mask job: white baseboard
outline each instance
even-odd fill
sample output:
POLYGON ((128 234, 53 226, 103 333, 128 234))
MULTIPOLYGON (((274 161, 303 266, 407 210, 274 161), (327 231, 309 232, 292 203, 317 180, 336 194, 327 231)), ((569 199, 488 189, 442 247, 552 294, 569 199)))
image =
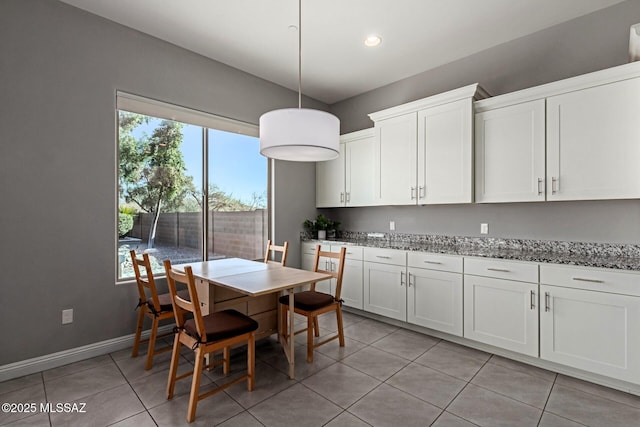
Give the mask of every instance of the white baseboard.
MULTIPOLYGON (((17 362, 0 366, 0 382, 24 376, 87 359, 132 347, 135 334, 128 335, 62 351, 17 362)), ((174 325, 166 325, 158 328, 158 336, 171 331, 174 325)), ((151 331, 147 330, 142 333, 142 339, 149 337, 151 331)))

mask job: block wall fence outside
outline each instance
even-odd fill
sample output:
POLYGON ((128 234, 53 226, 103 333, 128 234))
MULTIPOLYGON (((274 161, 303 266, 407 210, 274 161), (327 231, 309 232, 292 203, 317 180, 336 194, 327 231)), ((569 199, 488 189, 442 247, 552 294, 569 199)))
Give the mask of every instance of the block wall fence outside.
MULTIPOLYGON (((231 257, 238 257, 248 259, 263 258, 268 234, 267 212, 263 209, 252 211, 229 212, 209 211, 209 217, 210 230, 208 234, 209 251, 231 257)), ((201 225, 201 214, 197 212, 174 212, 172 213, 161 213, 156 231, 156 244, 196 249, 200 247, 201 225)), ((148 213, 140 213, 134 217, 134 228, 127 234, 131 237, 141 238, 143 242, 147 241, 153 215, 148 213)))

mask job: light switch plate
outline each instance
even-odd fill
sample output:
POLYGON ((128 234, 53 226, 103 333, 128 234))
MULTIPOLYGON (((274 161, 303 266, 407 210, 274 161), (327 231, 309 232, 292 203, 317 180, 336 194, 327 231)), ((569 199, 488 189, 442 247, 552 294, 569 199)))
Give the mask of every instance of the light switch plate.
POLYGON ((64 309, 66 310, 62 310, 62 324, 69 324, 73 322, 73 309, 64 309))
POLYGON ((390 221, 389 226, 390 231, 395 231, 395 221, 390 221))
POLYGON ((480 233, 483 234, 488 234, 488 223, 481 223, 480 233))

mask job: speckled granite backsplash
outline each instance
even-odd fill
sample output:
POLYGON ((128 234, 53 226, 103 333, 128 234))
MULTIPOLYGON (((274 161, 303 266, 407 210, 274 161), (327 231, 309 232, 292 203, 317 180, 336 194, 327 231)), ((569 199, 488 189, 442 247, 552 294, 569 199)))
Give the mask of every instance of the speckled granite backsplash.
MULTIPOLYGON (((586 266, 640 271, 640 245, 553 241, 483 237, 471 237, 385 233, 375 233, 377 237, 371 237, 371 233, 343 231, 334 239, 329 239, 363 246, 407 250, 421 251, 468 256, 474 256, 586 266)), ((305 232, 301 234, 301 240, 313 240, 312 236, 305 232)))

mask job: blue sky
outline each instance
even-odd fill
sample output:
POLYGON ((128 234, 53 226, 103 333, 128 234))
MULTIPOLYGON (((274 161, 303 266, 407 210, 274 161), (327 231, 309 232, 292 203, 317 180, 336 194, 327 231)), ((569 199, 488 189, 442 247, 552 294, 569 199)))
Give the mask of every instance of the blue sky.
MULTIPOLYGON (((267 188, 267 159, 259 154, 259 138, 211 129, 209 129, 209 182, 215 184, 224 192, 243 201, 250 201, 252 193, 262 194, 267 188)), ((186 124, 183 128, 183 136, 182 151, 189 175, 193 177, 196 188, 200 189, 202 180, 202 127, 186 124)), ((152 119, 149 124, 139 126, 132 132, 137 139, 144 134, 151 135, 155 126, 159 123, 161 119, 152 119)))

